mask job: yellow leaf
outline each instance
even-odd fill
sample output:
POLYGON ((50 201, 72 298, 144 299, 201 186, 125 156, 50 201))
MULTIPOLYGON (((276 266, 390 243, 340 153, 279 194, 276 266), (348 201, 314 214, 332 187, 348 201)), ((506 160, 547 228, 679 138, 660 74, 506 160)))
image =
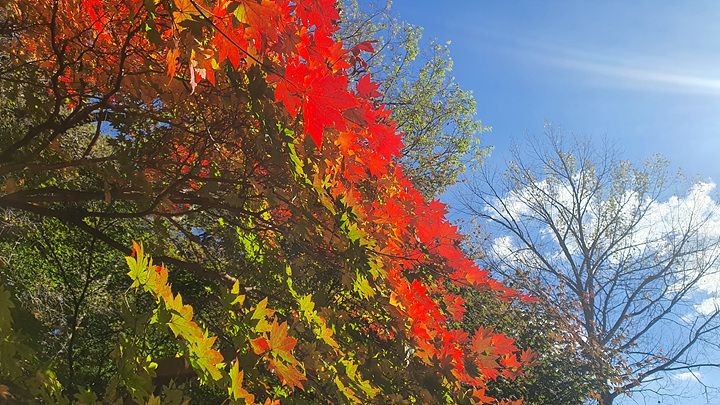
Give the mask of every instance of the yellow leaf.
POLYGON ((176 47, 169 50, 167 54, 166 60, 167 66, 167 72, 168 76, 172 79, 175 75, 177 70, 177 60, 179 56, 179 49, 176 47))
POLYGON ((332 329, 324 325, 324 322, 321 328, 321 339, 327 344, 336 349, 340 348, 338 344, 332 337, 334 333, 332 329))
POLYGON ((304 374, 294 367, 284 364, 283 362, 270 359, 270 364, 277 374, 281 379, 283 383, 291 388, 297 387, 301 389, 305 389, 304 388, 301 382, 307 380, 304 374))
POLYGON ((261 302, 258 303, 252 315, 251 319, 256 320, 263 320, 273 315, 275 311, 267 308, 268 299, 264 298, 261 302))
POLYGON ((179 25, 184 21, 192 18, 195 16, 200 14, 190 0, 174 0, 175 8, 178 10, 173 12, 173 18, 175 22, 178 26, 180 30, 184 29, 179 25))
POLYGON ((6 400, 8 399, 12 396, 10 392, 8 387, 6 385, 0 384, 0 399, 6 400))
POLYGON ((230 375, 231 381, 230 394, 234 400, 242 399, 245 400, 246 404, 254 404, 255 400, 254 396, 244 389, 242 385, 244 377, 243 371, 239 370, 239 366, 237 358, 236 358, 232 368, 231 367, 230 375))

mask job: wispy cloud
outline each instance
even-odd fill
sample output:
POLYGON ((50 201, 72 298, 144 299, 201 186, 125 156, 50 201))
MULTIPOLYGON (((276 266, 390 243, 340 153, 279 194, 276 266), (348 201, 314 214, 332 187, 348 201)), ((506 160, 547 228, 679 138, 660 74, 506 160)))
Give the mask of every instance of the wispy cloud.
POLYGON ((588 80, 594 84, 615 87, 668 92, 705 94, 720 96, 720 70, 716 69, 717 63, 709 61, 692 66, 680 58, 665 57, 660 58, 640 53, 630 56, 606 50, 579 49, 520 39, 515 39, 506 43, 507 51, 520 60, 586 75, 588 80))
POLYGON ((695 75, 690 73, 672 73, 668 71, 664 71, 662 67, 632 66, 624 66, 621 62, 613 63, 602 63, 579 59, 565 58, 546 54, 543 58, 546 63, 566 69, 590 74, 614 80, 616 85, 638 87, 653 88, 664 91, 674 91, 686 93, 696 93, 720 95, 720 79, 695 75))

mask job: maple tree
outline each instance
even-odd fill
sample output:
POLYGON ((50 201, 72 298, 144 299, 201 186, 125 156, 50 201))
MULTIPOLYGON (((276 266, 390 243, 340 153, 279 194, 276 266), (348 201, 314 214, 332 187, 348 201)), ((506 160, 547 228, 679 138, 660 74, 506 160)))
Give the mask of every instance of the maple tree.
MULTIPOLYGON (((125 303, 133 321, 125 320, 105 398, 130 397, 138 403, 183 397, 171 383, 158 392, 158 356, 184 355, 203 386, 244 403, 272 403, 286 397, 327 402, 417 401, 426 402, 502 402, 487 395, 487 385, 499 376, 513 379, 533 356, 531 352, 520 353, 512 340, 485 327, 468 333, 459 326, 465 310, 457 289, 481 289, 501 300, 525 298, 490 277, 461 251, 458 231, 446 218, 444 204, 426 201, 398 165, 403 141, 369 74, 352 83, 347 73, 373 45, 365 41, 348 50, 334 37, 340 15, 332 0, 148 1, 122 0, 10 0, 2 9, 3 90, 31 113, 21 117, 12 107, 9 113, 18 124, 4 133, 0 146, 1 208, 58 221, 111 248, 129 254, 130 237, 142 239, 158 261, 184 272, 192 300, 172 291, 168 267, 153 265, 141 245, 135 244, 128 262, 135 295, 125 303), (153 351, 144 334, 162 342, 153 351)), ((25 377, 38 389, 26 395, 62 398, 66 395, 49 368, 40 375, 17 369, 13 374, 0 364, 6 395, 20 395, 25 377)), ((16 348, 12 322, 4 322, 1 331, 16 348)), ((77 397, 88 402, 97 390, 76 390, 77 397)), ((0 311, 10 307, 10 301, 2 298, 0 311)), ((20 351, 2 359, 18 361, 20 351)))

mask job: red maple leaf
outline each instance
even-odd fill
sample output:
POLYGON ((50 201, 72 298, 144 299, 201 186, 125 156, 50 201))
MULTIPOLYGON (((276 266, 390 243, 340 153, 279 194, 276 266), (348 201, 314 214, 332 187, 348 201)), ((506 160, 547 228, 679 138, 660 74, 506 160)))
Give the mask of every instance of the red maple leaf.
POLYGON ((335 6, 336 0, 303 0, 297 2, 297 13, 308 26, 308 27, 315 26, 317 31, 328 36, 334 32, 337 28, 335 22, 340 19, 339 11, 335 6))
POLYGON ((490 351, 492 344, 492 336, 491 331, 483 327, 479 327, 476 331, 472 339, 471 344, 471 349, 474 353, 479 354, 490 351))
POLYGON ((371 81, 371 78, 369 74, 366 74, 359 80, 356 86, 359 95, 365 98, 373 98, 380 97, 381 93, 378 91, 379 85, 371 81))
POLYGON ((496 353, 503 354, 512 352, 517 351, 517 348, 514 344, 514 339, 509 338, 502 334, 493 334, 491 341, 496 353))
POLYGON ((501 362, 502 365, 507 368, 515 369, 521 366, 521 363, 517 360, 517 356, 513 354, 509 354, 502 357, 501 362))
POLYGON ((444 298, 446 302, 448 311, 449 311, 455 321, 462 321, 465 310, 464 303, 465 305, 465 300, 460 296, 452 294, 446 294, 444 298))
POLYGON ((305 132, 310 135, 318 147, 321 147, 324 131, 326 127, 332 127, 339 130, 345 129, 345 122, 342 112, 356 106, 358 101, 348 92, 347 85, 347 78, 343 76, 329 74, 312 81, 305 96, 303 110, 303 114, 305 122, 305 132))
POLYGON ((270 345, 268 341, 265 337, 257 337, 259 338, 252 339, 250 342, 254 353, 259 355, 265 353, 265 352, 270 350, 270 345))
POLYGON ((359 55, 361 51, 362 52, 374 53, 375 51, 374 46, 373 44, 379 42, 376 40, 367 40, 369 41, 364 41, 357 44, 352 48, 351 47, 351 52, 356 55, 359 55))
POLYGON ((263 46, 262 39, 263 35, 272 41, 278 40, 280 9, 275 2, 268 0, 240 0, 233 4, 234 8, 233 13, 235 17, 239 22, 247 25, 247 31, 248 38, 254 41, 256 49, 260 50, 263 46))
POLYGON ((317 146, 321 148, 324 131, 328 126, 341 131, 346 128, 346 121, 342 112, 358 106, 358 101, 348 90, 348 80, 346 75, 328 73, 328 69, 318 65, 310 65, 296 61, 287 65, 284 77, 277 76, 272 79, 277 83, 275 93, 276 100, 283 103, 288 111, 294 117, 302 111, 304 122, 305 133, 311 136, 317 146))

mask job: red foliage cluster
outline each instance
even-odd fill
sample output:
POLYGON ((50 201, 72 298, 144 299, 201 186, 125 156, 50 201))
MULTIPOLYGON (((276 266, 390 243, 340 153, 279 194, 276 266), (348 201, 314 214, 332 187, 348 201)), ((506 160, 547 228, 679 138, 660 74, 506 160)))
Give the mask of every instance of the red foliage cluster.
MULTIPOLYGON (((143 49, 142 53, 133 54, 132 66, 146 66, 149 62, 165 64, 169 77, 187 80, 193 92, 201 92, 203 79, 215 87, 216 75, 227 69, 245 70, 259 65, 274 90, 274 101, 283 105, 287 113, 287 126, 302 128, 299 132, 311 137, 318 149, 311 152, 318 163, 314 179, 316 186, 350 207, 362 237, 378 259, 377 288, 389 292, 389 302, 403 318, 420 358, 429 363, 438 363, 448 368, 460 383, 476 387, 475 396, 480 401, 486 401, 483 388, 487 380, 502 375, 512 379, 529 354, 518 355, 512 340, 487 330, 478 330, 472 337, 457 326, 464 313, 463 298, 446 290, 448 284, 494 291, 502 299, 523 297, 490 277, 461 251, 458 231, 445 217, 447 208, 438 201, 427 202, 404 174, 397 161, 403 146, 402 137, 370 76, 366 75, 353 85, 347 73, 353 65, 362 64, 362 52, 373 52, 372 42, 366 42, 348 51, 334 36, 340 16, 334 0, 163 0, 158 2, 138 0, 81 0, 85 15, 67 23, 87 26, 94 31, 94 41, 103 46, 143 49), (143 35, 126 42, 114 34, 116 26, 146 31, 143 35)), ((69 72, 61 82, 79 94, 84 90, 77 83, 107 80, 102 86, 108 86, 115 55, 110 53, 108 58, 81 72, 69 72)), ((191 158, 178 149, 178 157, 187 163, 191 158)), ((38 0, 39 6, 52 7, 47 1, 38 0)))

